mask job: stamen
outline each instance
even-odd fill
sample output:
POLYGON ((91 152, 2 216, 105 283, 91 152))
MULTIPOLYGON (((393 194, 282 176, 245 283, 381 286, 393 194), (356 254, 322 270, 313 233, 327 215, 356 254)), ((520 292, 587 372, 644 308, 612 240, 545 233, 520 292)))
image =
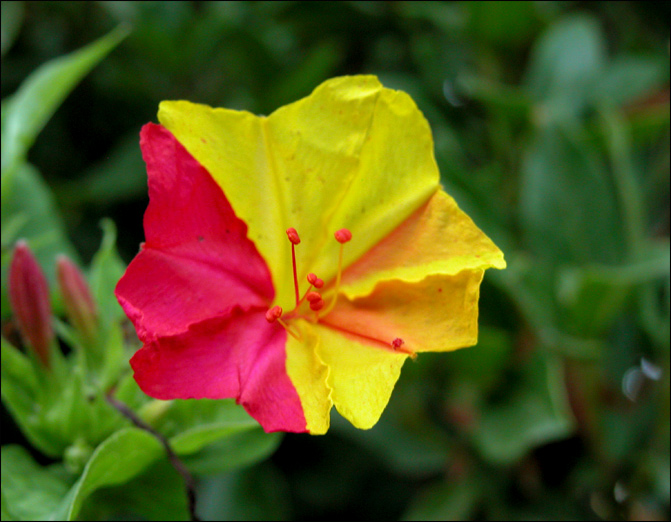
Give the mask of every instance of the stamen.
POLYGON ((321 297, 321 296, 319 298, 312 301, 310 301, 310 306, 311 310, 316 311, 318 311, 322 309, 325 303, 321 297))
POLYGON ((404 343, 403 339, 399 338, 395 338, 391 343, 391 344, 394 349, 397 349, 401 347, 404 343))
POLYGON ((300 306, 299 285, 298 287, 297 271, 295 251, 295 245, 300 244, 300 239, 297 232, 294 228, 289 227, 286 232, 289 239, 292 245, 292 259, 295 293, 296 307, 300 306))
POLYGON ((322 299, 322 297, 319 293, 312 291, 313 292, 309 292, 306 294, 306 298, 311 304, 313 301, 317 301, 321 299, 322 299))
POLYGON ((332 299, 327 308, 323 313, 322 316, 327 315, 335 306, 338 296, 341 279, 344 244, 352 239, 352 233, 347 229, 344 228, 339 230, 334 234, 335 238, 341 245, 340 249, 336 280, 333 299, 332 299))
POLYGON ((295 228, 291 227, 286 230, 287 235, 289 239, 292 244, 299 244, 301 241, 297 232, 295 228))
POLYGON ((282 308, 279 306, 274 306, 266 312, 266 319, 269 323, 273 323, 276 320, 280 318, 283 312, 282 308))
POLYGON ((314 273, 309 273, 307 277, 308 282, 316 288, 319 289, 323 287, 324 283, 324 281, 316 276, 314 273))
POLYGON ((351 233, 348 229, 344 228, 335 232, 335 237, 338 242, 342 244, 350 241, 352 237, 351 233))

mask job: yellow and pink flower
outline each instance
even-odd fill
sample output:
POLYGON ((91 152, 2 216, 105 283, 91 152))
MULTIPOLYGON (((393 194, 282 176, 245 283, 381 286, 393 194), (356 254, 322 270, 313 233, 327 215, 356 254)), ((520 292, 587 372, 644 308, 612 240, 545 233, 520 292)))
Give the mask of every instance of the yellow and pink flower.
POLYGON ((486 267, 505 268, 503 254, 440 187, 430 127, 408 94, 384 88, 374 76, 340 77, 324 82, 308 97, 281 108, 267 117, 180 101, 160 103, 159 125, 147 124, 141 132, 141 148, 147 165, 150 202, 144 218, 146 241, 118 284, 115 293, 144 345, 131 360, 137 382, 148 395, 159 399, 234 398, 268 431, 326 433, 332 405, 358 428, 372 428, 385 408, 405 360, 422 351, 447 351, 476 344, 479 288, 486 267))

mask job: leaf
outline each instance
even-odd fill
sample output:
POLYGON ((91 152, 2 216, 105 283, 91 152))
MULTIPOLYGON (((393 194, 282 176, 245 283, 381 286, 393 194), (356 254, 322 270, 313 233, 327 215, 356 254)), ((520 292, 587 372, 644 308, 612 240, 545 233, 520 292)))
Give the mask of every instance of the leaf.
POLYGON ((215 400, 201 399, 199 400, 185 400, 173 401, 168 409, 154 427, 169 438, 173 450, 178 454, 183 455, 195 453, 205 446, 219 439, 241 432, 245 432, 258 427, 258 423, 247 414, 242 407, 236 405, 233 400, 215 400))
POLYGON ((158 521, 179 520, 189 520, 184 483, 182 478, 167 459, 163 458, 147 468, 144 472, 127 482, 118 486, 102 488, 92 494, 84 505, 78 517, 81 520, 154 520, 158 521))
POLYGON ((103 238, 99 250, 93 257, 91 265, 90 280, 92 295, 97 306, 101 325, 111 324, 116 322, 124 316, 123 310, 120 306, 114 294, 115 285, 124 273, 125 266, 118 254, 116 247, 117 232, 114 223, 108 219, 103 219, 100 224, 103 231, 103 238))
POLYGON ((668 64, 663 61, 650 56, 622 55, 616 58, 608 66, 603 75, 599 80, 593 92, 593 97, 598 100, 607 102, 611 105, 624 105, 636 101, 662 87, 668 79, 668 64))
POLYGON ((409 508, 401 520, 466 520, 470 519, 476 503, 482 494, 483 482, 476 480, 471 475, 458 481, 449 481, 433 484, 425 489, 414 499, 409 508))
POLYGON ((2 337, 1 342, 2 357, 1 362, 1 390, 3 402, 28 440, 41 451, 50 456, 58 456, 63 452, 65 442, 55 436, 45 427, 44 418, 40 415, 43 411, 38 404, 38 377, 33 366, 27 357, 2 337))
POLYGON ((650 244, 640 256, 641 261, 619 266, 588 265, 579 267, 567 267, 560 270, 557 291, 558 300, 565 310, 574 332, 585 337, 600 335, 604 333, 622 311, 635 286, 669 276, 669 242, 662 242, 658 245, 650 244))
POLYGON ((606 65, 605 38, 597 20, 591 16, 579 14, 562 18, 550 27, 537 41, 532 51, 525 81, 527 89, 536 100, 543 102, 545 119, 553 120, 573 116, 584 107, 591 95, 595 83, 606 65))
POLYGON ((158 439, 146 432, 137 428, 125 428, 113 434, 96 448, 79 479, 72 487, 52 518, 59 520, 75 520, 84 502, 90 494, 100 488, 124 483, 141 473, 164 454, 164 450, 158 439))
POLYGON ((289 492, 284 478, 276 469, 269 465, 262 465, 245 470, 241 470, 231 473, 205 478, 200 482, 198 490, 198 514, 205 520, 290 520, 289 492))
POLYGON ((197 453, 184 456, 182 460, 191 472, 199 475, 219 473, 250 465, 266 458, 276 450, 282 438, 282 433, 266 433, 258 426, 254 429, 233 434, 205 447, 197 453))
POLYGON ((505 397, 500 400, 483 407, 480 422, 472 433, 472 438, 477 448, 488 461, 497 464, 509 464, 521 458, 529 451, 538 446, 569 436, 573 429, 573 419, 570 413, 562 379, 562 371, 557 360, 536 352, 533 357, 523 368, 516 387, 505 397))
MULTIPOLYGON (((9 241, 5 236, 8 226, 15 240, 21 238, 26 239, 47 277, 53 296, 56 286, 55 255, 62 253, 76 261, 79 257, 67 237, 64 226, 51 191, 36 169, 31 164, 22 164, 12 177, 3 178, 1 216, 3 241, 9 241)), ((7 272, 11 258, 10 254, 2 256, 2 318, 9 316, 9 306, 7 295, 7 272)))
POLYGON ((541 132, 530 146, 523 161, 520 191, 520 203, 521 221, 527 248, 540 259, 554 265, 565 263, 581 264, 587 262, 613 264, 623 261, 625 246, 614 194, 601 159, 575 136, 575 130, 553 127, 541 132))
POLYGON ((3 204, 5 200, 5 177, 12 176, 25 159, 26 154, 39 133, 55 111, 78 82, 98 63, 127 35, 128 30, 121 25, 107 35, 83 48, 70 54, 53 60, 41 66, 29 76, 12 96, 3 102, 2 133, 2 182, 3 204))
POLYGON ((24 448, 17 445, 2 446, 2 520, 52 520, 55 512, 68 489, 68 485, 45 468, 38 465, 24 448))

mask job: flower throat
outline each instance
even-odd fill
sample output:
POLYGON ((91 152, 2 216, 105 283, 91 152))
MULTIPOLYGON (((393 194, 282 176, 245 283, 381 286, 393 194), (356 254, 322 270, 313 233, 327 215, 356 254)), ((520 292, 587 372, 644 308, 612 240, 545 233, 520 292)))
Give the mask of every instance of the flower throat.
MULTIPOLYGON (((274 306, 266 312, 266 319, 270 324, 276 321, 292 336, 300 340, 300 332, 296 331, 289 323, 290 319, 302 318, 314 323, 318 323, 320 316, 324 317, 332 311, 337 302, 341 281, 344 245, 352 239, 352 233, 346 228, 336 231, 334 235, 340 246, 335 284, 332 298, 327 306, 322 296, 318 291, 324 286, 324 281, 312 272, 307 275, 307 280, 310 285, 305 293, 300 297, 295 248, 301 241, 296 229, 292 227, 285 230, 291 245, 295 300, 296 304, 293 310, 285 314, 280 306, 274 306), (300 306, 307 301, 313 314, 306 315, 299 313, 300 306)), ((390 343, 385 343, 379 340, 356 334, 360 336, 392 348, 393 350, 407 353, 415 359, 416 354, 407 348, 403 348, 404 340, 395 337, 390 343)))

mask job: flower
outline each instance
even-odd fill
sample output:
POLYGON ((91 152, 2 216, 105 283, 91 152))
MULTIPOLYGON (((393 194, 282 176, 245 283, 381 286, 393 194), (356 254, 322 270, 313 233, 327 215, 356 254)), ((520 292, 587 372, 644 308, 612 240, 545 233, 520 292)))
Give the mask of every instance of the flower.
POLYGON ((423 351, 445 351, 476 344, 479 286, 486 267, 505 268, 503 254, 440 187, 429 126, 408 94, 384 88, 374 76, 337 77, 322 84, 308 97, 281 108, 267 117, 180 101, 160 103, 159 125, 147 124, 141 132, 141 145, 148 172, 150 202, 144 218, 146 242, 116 287, 117 296, 144 344, 131 360, 137 382, 146 393, 158 399, 234 397, 268 431, 326 433, 332 405, 358 428, 371 428, 386 406, 405 359, 423 351))

